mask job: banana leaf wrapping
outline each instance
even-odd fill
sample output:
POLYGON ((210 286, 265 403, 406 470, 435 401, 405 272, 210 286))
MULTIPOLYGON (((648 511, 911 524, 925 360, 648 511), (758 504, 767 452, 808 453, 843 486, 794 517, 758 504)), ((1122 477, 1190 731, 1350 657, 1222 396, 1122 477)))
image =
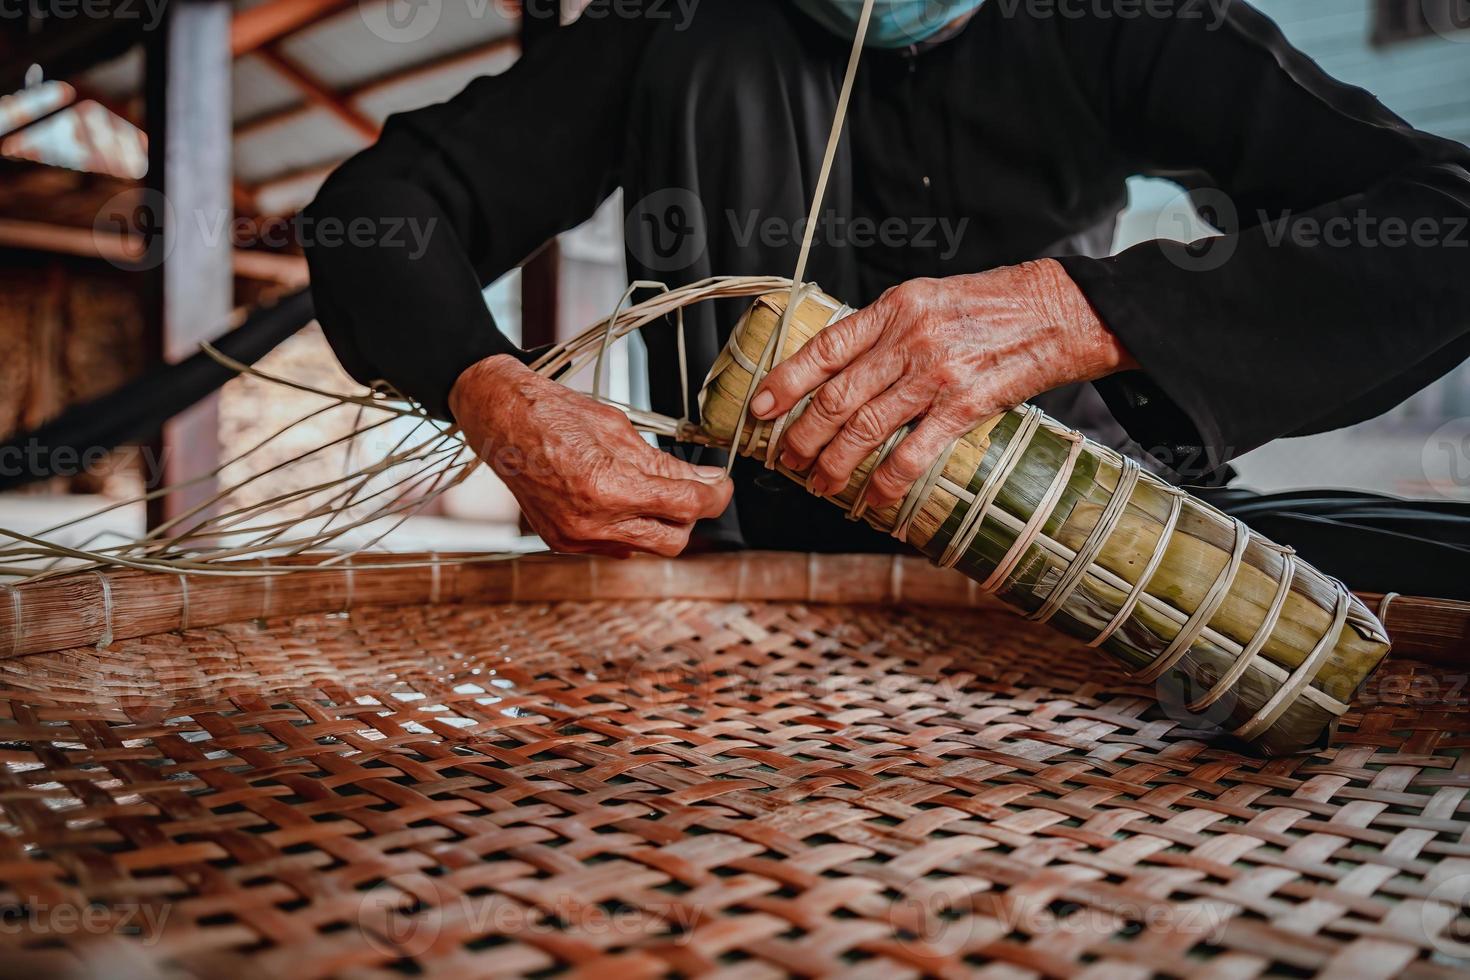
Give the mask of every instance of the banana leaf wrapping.
MULTIPOLYGON (((866 509, 861 499, 868 476, 907 429, 859 465, 847 487, 828 497, 874 527, 905 540, 932 560, 959 570, 1024 613, 1101 649, 1146 685, 1173 719, 1190 727, 1229 733, 1274 756, 1323 745, 1356 690, 1384 658, 1390 645, 1384 627, 1348 589, 1238 522, 1026 405, 982 424, 956 442, 900 504, 879 510, 866 509)), ((784 291, 759 297, 737 326, 705 383, 700 399, 703 436, 806 483, 808 473, 788 470, 776 460, 781 431, 805 409, 805 400, 783 418, 761 423, 747 413, 754 384, 773 362, 788 297, 784 291)), ((782 360, 850 309, 807 285, 785 327, 782 360)))

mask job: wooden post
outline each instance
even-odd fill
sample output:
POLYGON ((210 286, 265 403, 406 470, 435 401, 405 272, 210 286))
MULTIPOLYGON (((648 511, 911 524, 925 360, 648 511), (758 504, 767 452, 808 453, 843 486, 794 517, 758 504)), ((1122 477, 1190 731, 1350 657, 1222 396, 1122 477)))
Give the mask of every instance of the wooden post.
MULTIPOLYGON (((147 48, 147 119, 150 159, 148 190, 142 210, 148 221, 148 262, 156 278, 150 321, 151 353, 158 360, 174 362, 195 353, 202 341, 215 339, 225 330, 233 302, 232 254, 231 107, 231 6, 228 0, 182 0, 169 5, 166 24, 147 48)), ((169 421, 162 432, 155 464, 150 468, 158 485, 171 485, 206 476, 216 468, 220 459, 218 401, 212 396, 169 421)), ((154 502, 149 514, 150 527, 186 511, 216 493, 214 480, 206 479, 154 502)))
MULTIPOLYGON (((522 314, 521 346, 530 349, 555 342, 558 338, 560 269, 561 259, 558 241, 554 238, 549 241, 523 265, 521 284, 522 314)), ((521 16, 520 35, 522 56, 534 46, 560 27, 561 0, 521 0, 521 16)))

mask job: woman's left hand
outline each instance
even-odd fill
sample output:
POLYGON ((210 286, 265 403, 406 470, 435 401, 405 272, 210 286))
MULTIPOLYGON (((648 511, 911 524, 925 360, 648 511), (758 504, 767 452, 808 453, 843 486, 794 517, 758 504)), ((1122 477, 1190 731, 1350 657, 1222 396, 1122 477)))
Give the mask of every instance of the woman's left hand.
POLYGON ((909 281, 887 291, 875 303, 822 331, 793 357, 777 366, 763 382, 751 404, 752 413, 763 420, 778 417, 816 388, 808 408, 783 433, 781 463, 794 470, 805 470, 815 461, 813 488, 826 496, 846 486, 855 467, 908 421, 922 419, 873 473, 865 495, 874 510, 898 502, 952 441, 984 421, 1046 391, 1071 383, 1094 380, 1137 365, 1057 261, 1042 260, 971 275, 909 281))

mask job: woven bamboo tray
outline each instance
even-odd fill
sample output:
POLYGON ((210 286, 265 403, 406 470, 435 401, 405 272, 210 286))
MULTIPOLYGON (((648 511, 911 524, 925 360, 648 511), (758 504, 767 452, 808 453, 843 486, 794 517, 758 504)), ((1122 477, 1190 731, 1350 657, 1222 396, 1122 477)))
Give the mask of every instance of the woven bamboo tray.
POLYGON ((590 977, 844 975, 859 976, 1457 976, 1470 961, 1470 822, 1463 608, 1401 599, 1388 607, 1388 631, 1441 666, 1392 658, 1356 696, 1329 750, 1268 760, 1184 728, 1141 686, 1076 642, 991 604, 968 579, 912 558, 740 554, 674 562, 543 560, 406 568, 415 558, 364 559, 290 578, 84 574, 0 592, 0 652, 23 654, 0 660, 0 849, 0 972, 7 976, 466 977, 562 972, 590 977))

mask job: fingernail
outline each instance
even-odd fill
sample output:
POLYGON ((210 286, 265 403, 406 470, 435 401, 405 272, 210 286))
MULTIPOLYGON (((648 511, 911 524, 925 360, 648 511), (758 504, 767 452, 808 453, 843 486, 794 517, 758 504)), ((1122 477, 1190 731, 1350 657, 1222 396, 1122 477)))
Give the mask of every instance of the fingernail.
POLYGON ((775 402, 774 396, 768 391, 763 390, 757 394, 751 404, 751 411, 758 417, 764 419, 767 415, 774 408, 775 402))
POLYGON ((695 471, 696 475, 701 479, 706 481, 715 482, 722 481, 725 477, 725 472, 723 468, 711 466, 696 466, 695 471))
POLYGON ((827 496, 830 492, 830 487, 828 479, 820 474, 812 478, 811 485, 814 492, 821 496, 827 496))
POLYGON ((789 469, 798 471, 804 468, 805 464, 805 460, 799 455, 791 450, 786 450, 782 452, 781 460, 782 464, 789 469))

